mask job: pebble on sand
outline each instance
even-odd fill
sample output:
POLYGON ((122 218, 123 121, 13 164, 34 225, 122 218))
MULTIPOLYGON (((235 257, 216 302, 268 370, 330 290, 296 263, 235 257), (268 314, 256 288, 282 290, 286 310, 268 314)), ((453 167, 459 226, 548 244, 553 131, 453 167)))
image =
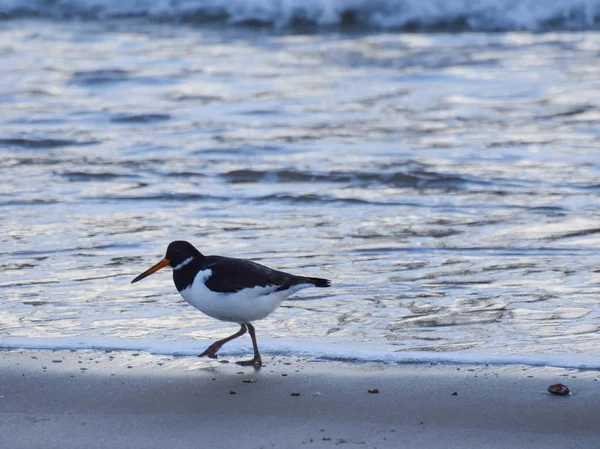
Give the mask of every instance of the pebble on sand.
POLYGON ((558 384, 553 384, 548 387, 547 391, 552 394, 557 395, 565 396, 570 394, 570 390, 567 386, 563 384, 557 383, 558 384))

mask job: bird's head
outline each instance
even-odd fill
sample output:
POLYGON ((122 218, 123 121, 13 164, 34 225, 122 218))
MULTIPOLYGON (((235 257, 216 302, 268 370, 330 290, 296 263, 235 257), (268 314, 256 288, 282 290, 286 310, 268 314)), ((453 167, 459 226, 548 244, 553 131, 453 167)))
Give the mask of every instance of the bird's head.
POLYGON ((201 253, 190 243, 186 241, 173 241, 168 246, 165 257, 161 261, 138 276, 130 283, 134 283, 146 277, 167 266, 171 266, 172 268, 177 269, 182 267, 193 261, 195 257, 201 257, 201 253))

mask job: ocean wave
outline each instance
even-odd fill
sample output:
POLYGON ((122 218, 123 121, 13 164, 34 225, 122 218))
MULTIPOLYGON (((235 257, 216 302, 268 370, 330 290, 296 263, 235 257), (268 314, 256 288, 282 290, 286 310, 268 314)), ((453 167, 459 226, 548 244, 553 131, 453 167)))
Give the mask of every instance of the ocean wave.
POLYGON ((0 17, 6 19, 31 16, 59 19, 80 18, 102 20, 118 18, 145 18, 155 21, 167 22, 214 23, 268 26, 280 29, 295 27, 322 27, 422 31, 457 30, 491 31, 506 30, 522 30, 543 31, 567 29, 573 30, 596 29, 600 27, 600 0, 483 0, 476 2, 464 0, 227 0, 58 0, 49 2, 45 0, 0 0, 0 17))
POLYGON ((239 183, 254 183, 265 182, 288 183, 341 183, 355 185, 364 185, 377 184, 411 188, 458 188, 469 182, 480 183, 480 181, 466 179, 456 175, 448 175, 429 171, 421 170, 406 172, 389 172, 385 173, 362 171, 351 172, 335 171, 318 173, 299 171, 291 169, 273 170, 255 170, 245 169, 230 171, 222 175, 226 182, 234 184, 239 183))
POLYGON ((15 137, 13 138, 0 138, 0 147, 13 147, 33 149, 50 149, 78 145, 92 145, 100 142, 92 140, 83 141, 71 140, 73 139, 37 138, 15 137))

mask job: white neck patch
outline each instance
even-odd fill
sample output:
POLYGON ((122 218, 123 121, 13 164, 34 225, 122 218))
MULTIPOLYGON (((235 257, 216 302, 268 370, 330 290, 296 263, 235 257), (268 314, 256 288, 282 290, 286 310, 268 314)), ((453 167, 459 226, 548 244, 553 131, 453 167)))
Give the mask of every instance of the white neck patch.
POLYGON ((193 258, 194 257, 189 257, 179 264, 173 268, 175 269, 173 270, 178 270, 182 268, 192 262, 193 258))

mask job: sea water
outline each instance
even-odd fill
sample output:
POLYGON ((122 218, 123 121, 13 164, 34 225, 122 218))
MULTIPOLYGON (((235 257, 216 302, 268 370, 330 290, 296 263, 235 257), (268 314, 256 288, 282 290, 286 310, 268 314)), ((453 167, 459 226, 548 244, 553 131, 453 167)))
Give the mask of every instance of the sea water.
MULTIPOLYGON (((214 321, 187 305, 175 290, 168 268, 132 286, 131 279, 161 259, 170 240, 187 239, 204 253, 246 258, 291 273, 332 279, 333 288, 302 290, 256 326, 264 355, 301 355, 319 359, 553 364, 600 367, 600 32, 600 1, 361 1, 357 0, 160 2, 67 0, 56 3, 0 0, 0 335, 1 347, 138 349, 167 354, 197 355, 212 341, 237 331, 237 325, 214 321)), ((241 339, 223 348, 223 355, 248 354, 251 342, 241 339)))

